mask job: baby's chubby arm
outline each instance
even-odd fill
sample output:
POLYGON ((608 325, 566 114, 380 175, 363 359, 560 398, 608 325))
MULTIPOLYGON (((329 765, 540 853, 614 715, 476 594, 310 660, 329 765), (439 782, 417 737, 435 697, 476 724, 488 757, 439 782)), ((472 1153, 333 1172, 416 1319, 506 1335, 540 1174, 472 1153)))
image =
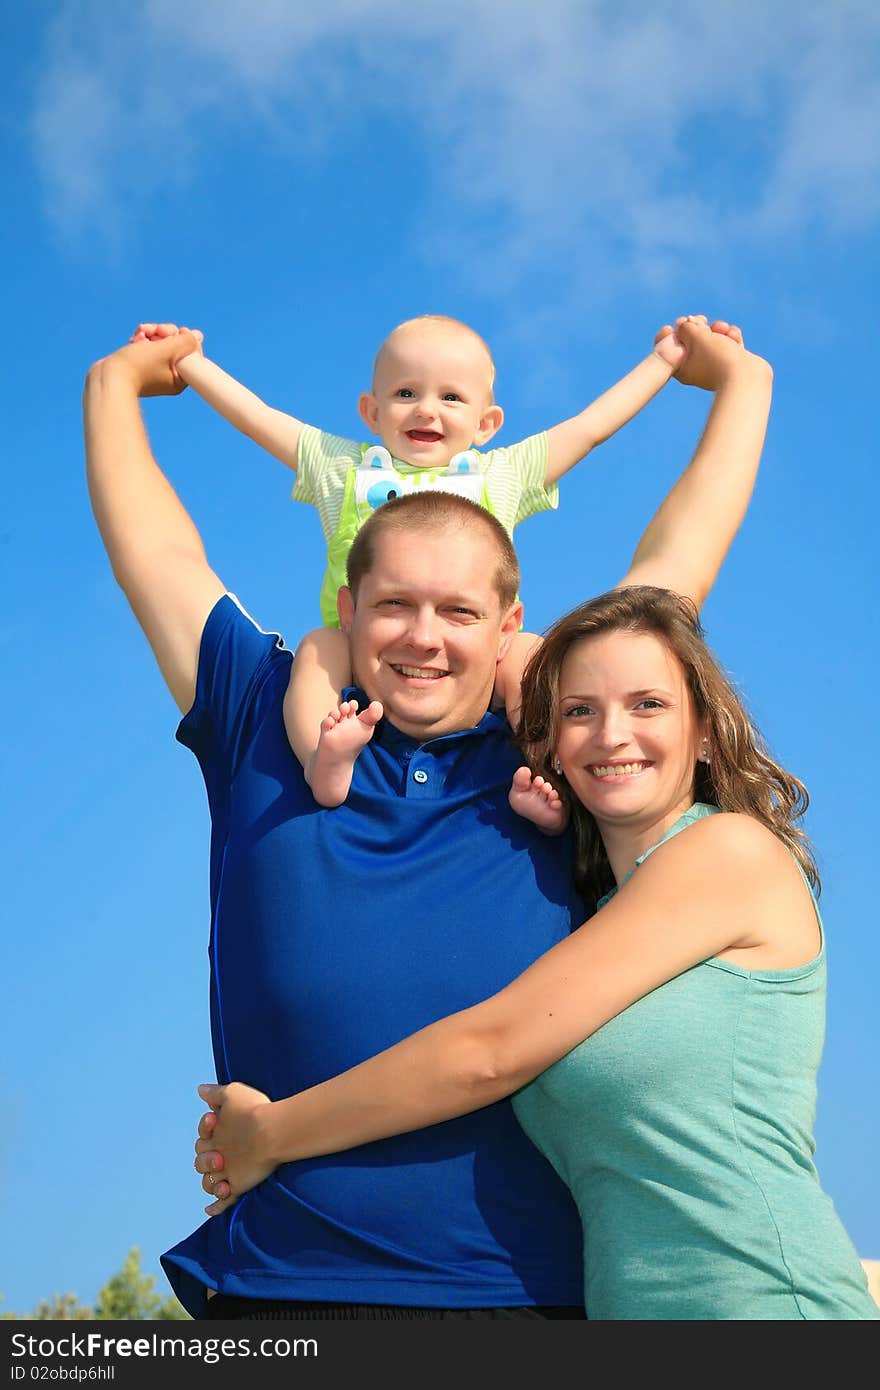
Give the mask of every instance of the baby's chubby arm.
POLYGON ((656 334, 652 351, 627 374, 577 415, 551 428, 548 432, 548 459, 544 485, 550 486, 582 459, 596 446, 604 442, 628 422, 665 386, 684 360, 686 351, 670 325, 664 325, 656 334))
MULTIPOLYGON (((198 334, 200 349, 182 356, 174 365, 175 373, 183 384, 191 386, 206 402, 238 430, 295 472, 298 464, 298 447, 302 424, 297 418, 271 407, 207 357, 201 349, 202 334, 198 334)), ((132 336, 131 342, 170 336, 180 331, 175 324, 141 323, 132 336)))

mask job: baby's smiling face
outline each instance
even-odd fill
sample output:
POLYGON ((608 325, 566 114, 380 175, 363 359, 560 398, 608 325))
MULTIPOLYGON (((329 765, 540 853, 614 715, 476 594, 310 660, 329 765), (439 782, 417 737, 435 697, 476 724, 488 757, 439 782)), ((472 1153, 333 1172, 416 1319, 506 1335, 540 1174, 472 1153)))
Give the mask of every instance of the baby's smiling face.
POLYGON ((413 320, 392 331, 377 356, 372 391, 361 396, 358 411, 370 430, 379 436, 393 457, 421 468, 443 468, 458 452, 487 443, 502 425, 503 413, 491 398, 494 373, 491 357, 481 339, 466 326, 444 320, 413 320))

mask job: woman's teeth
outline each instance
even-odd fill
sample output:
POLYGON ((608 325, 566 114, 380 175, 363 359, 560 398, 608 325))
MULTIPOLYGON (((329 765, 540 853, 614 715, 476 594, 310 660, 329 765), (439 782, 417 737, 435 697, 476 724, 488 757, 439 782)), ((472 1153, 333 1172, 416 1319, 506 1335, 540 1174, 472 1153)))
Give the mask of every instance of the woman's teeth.
POLYGON ((633 762, 624 764, 608 765, 595 765, 590 769, 594 776, 598 778, 632 775, 639 773, 647 767, 647 762, 633 762))

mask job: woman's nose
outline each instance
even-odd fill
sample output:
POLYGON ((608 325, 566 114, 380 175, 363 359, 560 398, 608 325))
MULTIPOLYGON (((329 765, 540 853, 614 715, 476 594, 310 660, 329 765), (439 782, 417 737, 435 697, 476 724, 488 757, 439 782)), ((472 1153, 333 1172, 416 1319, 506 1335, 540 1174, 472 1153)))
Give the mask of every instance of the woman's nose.
POLYGON ((605 748, 618 748, 628 741, 628 733, 624 719, 619 711, 609 711, 604 715, 598 730, 599 745, 605 748))

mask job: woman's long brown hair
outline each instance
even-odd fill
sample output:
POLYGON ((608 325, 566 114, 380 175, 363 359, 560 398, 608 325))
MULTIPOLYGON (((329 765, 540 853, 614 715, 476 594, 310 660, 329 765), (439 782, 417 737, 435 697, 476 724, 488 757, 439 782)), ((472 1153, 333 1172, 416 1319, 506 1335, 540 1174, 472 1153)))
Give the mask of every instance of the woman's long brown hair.
POLYGON ((693 800, 717 805, 722 811, 744 813, 760 821, 790 849, 817 895, 820 890, 819 874, 807 836, 795 823, 802 818, 810 802, 806 787, 772 759, 740 696, 707 645, 695 606, 672 591, 648 586, 627 586, 585 602, 555 622, 528 664, 523 681, 521 718, 517 741, 533 771, 553 781, 570 808, 576 843, 575 874, 578 888, 591 908, 614 886, 614 877, 595 821, 552 769, 559 728, 559 683, 563 660, 573 644, 612 631, 644 632, 656 636, 679 659, 698 720, 706 722, 712 763, 696 762, 693 800))

